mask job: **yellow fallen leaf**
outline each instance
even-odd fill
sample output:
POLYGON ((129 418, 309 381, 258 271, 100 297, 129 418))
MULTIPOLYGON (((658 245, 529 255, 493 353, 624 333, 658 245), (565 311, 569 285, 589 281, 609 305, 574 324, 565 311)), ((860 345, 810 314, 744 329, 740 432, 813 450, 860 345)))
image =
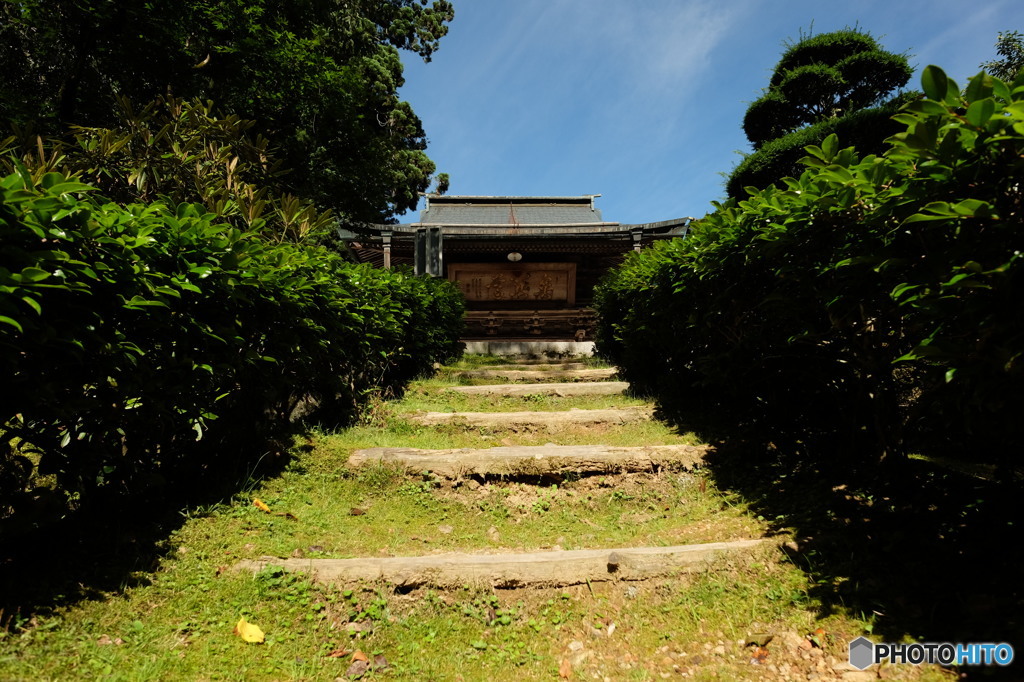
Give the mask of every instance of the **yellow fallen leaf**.
POLYGON ((258 626, 248 623, 243 616, 235 626, 234 633, 241 637, 245 641, 251 643, 263 643, 265 640, 264 632, 258 626))
POLYGON ((253 505, 262 511, 269 513, 270 509, 268 505, 266 505, 263 501, 258 498, 253 498, 253 505))

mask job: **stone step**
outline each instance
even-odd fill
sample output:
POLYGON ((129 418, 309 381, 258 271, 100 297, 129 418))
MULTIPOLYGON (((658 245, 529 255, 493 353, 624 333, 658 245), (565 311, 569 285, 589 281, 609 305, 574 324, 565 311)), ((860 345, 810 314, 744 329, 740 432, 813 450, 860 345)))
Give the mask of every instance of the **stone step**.
POLYGON ((542 381, 561 380, 584 381, 597 381, 611 379, 617 372, 617 368, 600 368, 598 369, 554 370, 523 370, 501 369, 485 369, 461 371, 454 374, 455 377, 468 378, 472 379, 481 378, 489 379, 498 378, 514 381, 542 381))
POLYGON ((241 561, 233 568, 257 572, 268 566, 279 566, 288 571, 308 573, 315 582, 349 584, 361 581, 383 581, 408 589, 429 585, 440 588, 456 588, 469 584, 496 588, 539 587, 557 587, 605 581, 638 580, 683 572, 704 571, 714 567, 719 559, 739 553, 749 552, 770 543, 766 538, 677 546, 549 551, 528 553, 478 554, 455 553, 413 557, 378 557, 343 559, 286 559, 270 557, 241 561))
MULTIPOLYGON (((546 362, 534 361, 520 361, 503 364, 489 365, 480 367, 481 370, 528 370, 547 371, 570 370, 579 370, 592 369, 592 366, 582 362, 550 361, 546 362)), ((476 370, 462 370, 465 371, 478 371, 476 370)))
POLYGON ((442 412, 408 413, 400 415, 412 423, 429 426, 444 425, 462 425, 472 427, 548 427, 607 424, 619 425, 652 419, 653 408, 646 407, 633 407, 584 410, 576 409, 562 411, 474 412, 442 412))
POLYGON ((627 382, 602 381, 596 382, 542 383, 510 384, 498 384, 474 386, 449 387, 443 390, 472 395, 495 395, 516 396, 539 395, 563 397, 568 396, 593 395, 612 395, 624 393, 630 386, 627 382))
POLYGON ((702 461, 709 446, 678 445, 620 447, 599 445, 579 446, 548 445, 540 446, 515 446, 478 449, 468 448, 433 450, 410 448, 393 448, 381 447, 356 450, 348 460, 349 467, 358 467, 380 462, 400 465, 417 472, 428 471, 451 479, 474 475, 489 476, 534 476, 550 474, 653 471, 670 464, 691 468, 702 461))

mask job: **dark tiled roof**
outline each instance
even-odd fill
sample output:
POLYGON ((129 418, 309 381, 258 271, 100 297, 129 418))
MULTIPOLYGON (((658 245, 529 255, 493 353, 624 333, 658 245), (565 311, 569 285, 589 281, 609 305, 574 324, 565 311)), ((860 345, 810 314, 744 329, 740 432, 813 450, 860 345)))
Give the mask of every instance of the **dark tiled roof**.
POLYGON ((421 212, 419 224, 456 225, 527 225, 531 224, 552 225, 565 224, 569 225, 599 223, 603 222, 600 210, 593 208, 592 197, 445 197, 430 199, 427 208, 421 212))

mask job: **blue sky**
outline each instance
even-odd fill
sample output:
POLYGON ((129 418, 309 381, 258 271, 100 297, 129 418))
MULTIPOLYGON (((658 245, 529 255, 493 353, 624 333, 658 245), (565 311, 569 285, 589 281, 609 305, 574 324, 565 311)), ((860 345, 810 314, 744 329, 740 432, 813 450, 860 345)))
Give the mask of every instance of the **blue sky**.
MULTIPOLYGON (((917 70, 935 63, 960 82, 977 72, 979 63, 995 58, 994 41, 999 30, 1024 30, 1024 0, 613 0, 453 0, 457 16, 430 64, 404 53, 406 83, 401 92, 423 121, 430 143, 428 154, 452 180, 450 195, 604 195, 596 201, 606 220, 631 224, 705 214, 722 194, 723 177, 749 149, 740 125, 747 105, 761 94, 786 40, 813 26, 815 34, 857 24, 880 40, 887 50, 906 53, 917 70)), ((417 216, 408 212, 400 222, 413 222, 417 216)))

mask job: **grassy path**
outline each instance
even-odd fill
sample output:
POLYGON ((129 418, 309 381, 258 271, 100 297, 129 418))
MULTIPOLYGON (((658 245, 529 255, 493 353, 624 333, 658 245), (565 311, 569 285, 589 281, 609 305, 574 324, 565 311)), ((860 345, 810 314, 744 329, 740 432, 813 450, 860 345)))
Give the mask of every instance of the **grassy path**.
MULTIPOLYGON (((301 437, 287 470, 222 503, 188 511, 186 521, 165 539, 160 560, 119 588, 16 623, 0 640, 0 680, 334 680, 362 673, 364 679, 427 680, 662 680, 856 680, 873 679, 844 666, 847 641, 863 633, 870 622, 839 613, 822 618, 808 592, 807 575, 786 561, 775 542, 751 557, 725 559, 705 572, 634 582, 615 582, 550 589, 489 590, 470 585, 448 590, 421 589, 403 593, 383 584, 324 586, 271 567, 253 575, 228 570, 236 561, 264 556, 324 558, 411 556, 453 551, 486 553, 635 546, 663 546, 761 537, 768 523, 751 515, 739 498, 716 490, 699 469, 573 477, 556 480, 448 480, 380 466, 350 469, 346 463, 352 450, 369 447, 472 448, 519 445, 624 445, 696 443, 692 435, 676 433, 658 422, 535 430, 413 426, 403 415, 418 411, 498 411, 592 409, 643 405, 627 396, 481 396, 443 392, 445 386, 508 382, 460 376, 461 371, 489 365, 487 360, 473 359, 414 386, 402 401, 379 404, 362 425, 337 433, 301 437), (232 632, 240 616, 265 631, 264 644, 248 644, 232 632)), ((900 667, 886 679, 946 679, 939 671, 900 667)))

